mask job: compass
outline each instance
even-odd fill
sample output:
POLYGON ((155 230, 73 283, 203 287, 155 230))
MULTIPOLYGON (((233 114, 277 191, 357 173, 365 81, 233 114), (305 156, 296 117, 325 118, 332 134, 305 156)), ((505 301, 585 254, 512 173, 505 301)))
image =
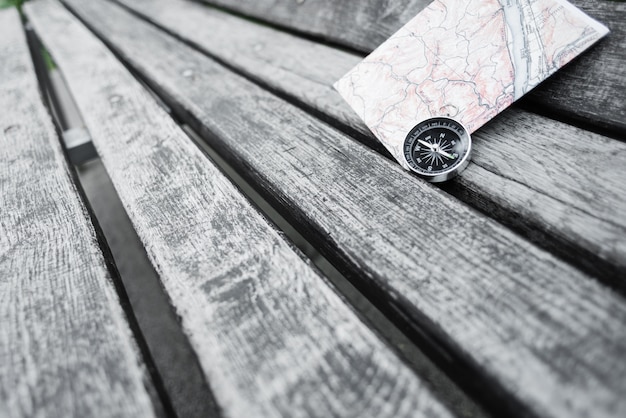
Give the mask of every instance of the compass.
POLYGON ((404 141, 403 154, 411 170, 421 177, 431 182, 443 182, 456 176, 468 165, 471 149, 471 138, 468 132, 459 122, 447 117, 435 117, 423 121, 416 125, 409 133, 404 141))

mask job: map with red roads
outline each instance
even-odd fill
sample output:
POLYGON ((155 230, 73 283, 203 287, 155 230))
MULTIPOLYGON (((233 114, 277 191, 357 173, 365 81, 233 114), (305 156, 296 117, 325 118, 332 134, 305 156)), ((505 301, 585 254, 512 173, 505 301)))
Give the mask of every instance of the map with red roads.
POLYGON ((406 134, 418 123, 431 117, 446 116, 453 118, 473 132, 608 33, 608 29, 565 0, 437 0, 432 3, 387 40, 335 84, 336 89, 398 161, 407 168, 401 151, 406 134))

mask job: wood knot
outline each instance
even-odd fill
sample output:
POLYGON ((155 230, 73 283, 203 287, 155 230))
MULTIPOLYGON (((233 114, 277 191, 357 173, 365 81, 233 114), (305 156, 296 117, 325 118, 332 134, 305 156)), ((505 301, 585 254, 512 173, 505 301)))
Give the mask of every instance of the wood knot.
POLYGON ((18 125, 10 125, 4 129, 4 133, 7 134, 8 134, 19 129, 20 126, 18 125))

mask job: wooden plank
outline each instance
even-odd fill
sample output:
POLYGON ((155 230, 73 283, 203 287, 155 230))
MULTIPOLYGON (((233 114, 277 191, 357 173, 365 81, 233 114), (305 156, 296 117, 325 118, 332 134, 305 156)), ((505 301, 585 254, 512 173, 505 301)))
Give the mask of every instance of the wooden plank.
MULTIPOLYGON (((622 186, 626 180, 626 144, 517 109, 510 109, 496 121, 477 132, 473 166, 448 188, 465 201, 523 232, 541 244, 614 286, 624 288, 626 284, 621 278, 626 277, 626 249, 622 244, 626 231, 626 195, 622 186)), ((136 0, 126 5, 149 20, 257 81, 320 115, 377 150, 382 148, 359 118, 332 88, 332 83, 358 62, 360 57, 262 26, 192 2, 167 0, 136 0)))
POLYGON ((527 101, 529 105, 540 105, 544 112, 546 108, 560 116, 613 132, 621 141, 626 139, 626 56, 626 3, 622 1, 608 0, 576 0, 572 2, 591 16, 604 23, 610 28, 611 34, 576 60, 547 80, 532 92, 527 101))
POLYGON ((0 373, 0 415, 11 417, 51 416, 66 417, 120 417, 155 416, 154 408, 147 389, 150 383, 102 253, 89 215, 79 196, 50 117, 41 101, 34 70, 17 9, 0 10, 0 160, 0 373))
POLYGON ((260 0, 200 0, 205 3, 216 6, 257 19, 281 26, 290 30, 332 43, 346 46, 364 52, 371 51, 429 4, 433 0, 370 0, 361 2, 347 1, 323 0, 308 1, 304 0, 290 1, 260 0))
POLYGON ((29 2, 24 10, 62 71, 115 187, 178 313, 221 408, 227 416, 436 416, 451 416, 423 384, 357 316, 317 273, 252 206, 211 162, 202 153, 145 90, 99 41, 56 1, 29 2))
MULTIPOLYGON (((574 4, 609 27, 611 31, 609 37, 553 76, 548 83, 542 84, 528 100, 529 103, 541 105, 540 109, 549 114, 556 113, 586 124, 609 130, 623 138, 626 134, 626 89, 623 82, 626 68, 626 50, 622 47, 626 41, 626 3, 617 1, 573 0, 574 4)), ((242 0, 203 0, 204 2, 282 26, 286 28, 369 53, 427 5, 431 0, 371 0, 362 2, 325 0, 308 1, 242 0)))
POLYGON ((341 269, 383 309, 417 336, 420 332, 447 349, 458 370, 476 372, 469 379, 482 387, 475 391, 494 402, 508 402, 508 415, 533 415, 553 417, 616 416, 626 414, 625 382, 626 364, 621 360, 626 348, 626 305, 623 298, 571 267, 437 189, 411 175, 332 128, 163 33, 108 2, 66 2, 166 99, 178 114, 194 126, 233 165, 313 241, 341 269))

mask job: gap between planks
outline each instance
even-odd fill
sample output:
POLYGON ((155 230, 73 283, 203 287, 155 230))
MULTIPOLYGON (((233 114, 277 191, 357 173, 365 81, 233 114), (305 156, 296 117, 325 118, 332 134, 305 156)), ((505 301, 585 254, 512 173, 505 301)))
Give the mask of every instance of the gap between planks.
MULTIPOLYGON (((183 332, 176 314, 163 290, 142 246, 101 163, 94 148, 91 160, 74 163, 71 169, 75 176, 75 181, 83 196, 83 200, 89 208, 101 239, 109 250, 108 255, 115 267, 121 282, 117 287, 125 302, 124 306, 132 318, 135 334, 140 336, 142 349, 150 361, 148 369, 156 383, 159 394, 165 406, 164 411, 158 411, 162 416, 195 417, 219 417, 220 415, 196 356, 183 332)), ((63 78, 56 68, 48 70, 40 55, 44 48, 31 26, 26 24, 29 41, 41 88, 45 93, 45 99, 59 130, 84 129, 83 121, 63 78)))

